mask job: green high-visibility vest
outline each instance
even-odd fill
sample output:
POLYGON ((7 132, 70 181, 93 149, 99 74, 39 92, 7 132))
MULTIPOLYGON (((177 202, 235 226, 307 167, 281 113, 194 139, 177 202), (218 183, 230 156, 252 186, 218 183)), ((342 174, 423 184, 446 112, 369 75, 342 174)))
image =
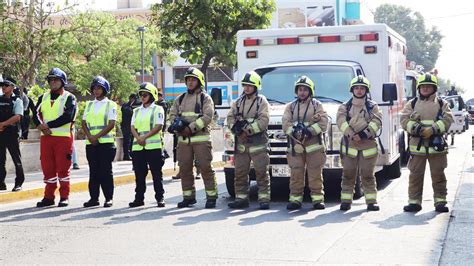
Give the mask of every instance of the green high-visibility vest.
MULTIPOLYGON (((158 106, 153 106, 151 112, 147 113, 143 112, 143 108, 138 108, 134 110, 134 127, 139 135, 141 136, 145 135, 149 132, 156 126, 155 121, 155 117, 164 117, 164 112, 162 107, 158 106)), ((144 149, 146 150, 161 149, 162 147, 161 136, 161 132, 156 132, 158 133, 146 139, 146 145, 144 146, 139 145, 137 141, 134 139, 132 147, 132 151, 140 151, 144 149)))
MULTIPOLYGON (((108 99, 107 100, 106 104, 103 104, 96 114, 94 108, 94 101, 89 101, 86 108, 85 112, 86 120, 85 120, 88 128, 91 135, 96 135, 100 132, 107 127, 109 120, 108 115, 111 108, 116 108, 116 103, 108 99)), ((100 143, 115 143, 115 139, 116 133, 115 127, 105 135, 99 138, 98 141, 100 143)), ((86 143, 87 145, 91 144, 87 138, 86 143)))
MULTIPOLYGON (((64 91, 64 93, 57 98, 52 105, 50 104, 51 100, 51 96, 49 92, 43 94, 42 102, 40 109, 42 116, 43 122, 46 123, 55 120, 61 116, 64 112, 65 104, 67 100, 71 95, 68 91, 64 91)), ((51 132, 51 136, 55 136, 70 137, 72 129, 71 128, 71 123, 67 123, 57 128, 50 128, 51 132)))

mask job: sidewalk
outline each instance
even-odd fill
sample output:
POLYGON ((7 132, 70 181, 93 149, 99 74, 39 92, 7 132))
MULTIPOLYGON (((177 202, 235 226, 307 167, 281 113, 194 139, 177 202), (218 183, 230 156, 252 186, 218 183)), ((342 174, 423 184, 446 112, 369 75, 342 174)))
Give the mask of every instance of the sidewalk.
MULTIPOLYGON (((8 190, 4 192, 0 192, 0 204, 35 198, 39 199, 43 197, 44 189, 43 176, 42 172, 35 172, 25 173, 25 182, 22 186, 23 190, 18 192, 11 192, 14 182, 14 170, 13 173, 8 173, 6 180, 8 190)), ((113 163, 114 182, 115 186, 136 182, 131 161, 119 161, 113 163)), ((89 168, 88 165, 80 165, 80 169, 76 170, 71 169, 71 193, 88 191, 89 168)), ((176 171, 174 170, 173 159, 168 157, 163 168, 163 177, 170 177, 178 172, 178 167, 176 164, 176 171)), ((223 152, 214 152, 213 157, 213 167, 218 168, 223 166, 222 157, 223 152)), ((151 180, 151 174, 147 177, 151 180)))
POLYGON ((453 209, 451 213, 449 226, 446 235, 441 257, 438 265, 466 265, 474 263, 474 254, 472 253, 474 249, 474 230, 472 224, 474 217, 474 167, 472 164, 473 154, 470 158, 466 158, 464 164, 458 189, 456 193, 456 198, 453 204, 453 209))

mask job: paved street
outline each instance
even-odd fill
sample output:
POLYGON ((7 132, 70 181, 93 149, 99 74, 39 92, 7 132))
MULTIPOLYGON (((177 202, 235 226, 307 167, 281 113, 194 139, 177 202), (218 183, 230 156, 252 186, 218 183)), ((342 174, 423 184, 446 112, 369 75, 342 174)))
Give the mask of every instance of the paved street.
POLYGON ((318 211, 312 210, 308 201, 302 210, 290 213, 286 209, 285 198, 280 196, 267 212, 258 210, 255 199, 248 210, 231 210, 227 208, 228 199, 222 170, 217 171, 220 194, 217 209, 204 209, 204 196, 202 180, 197 180, 198 203, 194 208, 176 209, 176 203, 181 200, 180 182, 165 178, 166 198, 167 206, 161 210, 154 206, 151 182, 148 187, 145 207, 130 209, 127 205, 133 198, 134 184, 123 185, 116 188, 114 206, 108 210, 101 207, 88 209, 82 208, 82 203, 88 199, 88 193, 75 193, 71 195, 71 205, 66 208, 56 208, 38 209, 34 207, 36 199, 1 205, 0 214, 0 263, 6 264, 23 263, 31 264, 56 263, 152 263, 156 264, 175 263, 197 264, 246 263, 255 264, 268 263, 289 264, 339 263, 430 264, 458 264, 473 265, 474 237, 471 224, 473 216, 473 179, 471 131, 458 136, 455 145, 450 148, 449 166, 447 170, 450 213, 436 214, 433 207, 431 180, 425 179, 423 210, 416 214, 405 213, 401 210, 407 199, 408 170, 403 169, 401 178, 380 182, 379 200, 381 212, 366 212, 363 199, 356 200, 352 209, 345 213, 339 211, 339 201, 333 197, 328 197, 326 210, 318 211))

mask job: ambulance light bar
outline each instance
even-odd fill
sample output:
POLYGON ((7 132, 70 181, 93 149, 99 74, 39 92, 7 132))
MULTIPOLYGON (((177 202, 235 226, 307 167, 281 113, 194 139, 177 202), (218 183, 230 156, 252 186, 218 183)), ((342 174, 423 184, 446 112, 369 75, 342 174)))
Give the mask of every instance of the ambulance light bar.
MULTIPOLYGON (((341 42, 374 41, 379 41, 379 33, 364 33, 366 34, 346 35, 328 35, 324 36, 312 35, 306 35, 291 37, 265 38, 261 39, 251 38, 244 39, 243 42, 244 46, 248 46, 279 45, 301 44, 312 43, 324 43, 341 42)), ((390 40, 389 43, 390 46, 390 40)))

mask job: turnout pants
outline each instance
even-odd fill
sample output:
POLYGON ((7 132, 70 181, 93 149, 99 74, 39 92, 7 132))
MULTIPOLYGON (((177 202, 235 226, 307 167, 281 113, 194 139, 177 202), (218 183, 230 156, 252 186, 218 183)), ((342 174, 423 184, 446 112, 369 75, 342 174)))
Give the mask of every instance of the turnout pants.
POLYGON ((447 154, 439 154, 437 155, 412 155, 408 163, 408 169, 410 170, 408 191, 409 197, 409 203, 421 205, 423 190, 424 176, 427 160, 429 163, 433 189, 434 193, 434 202, 435 206, 439 204, 446 204, 447 188, 447 180, 443 170, 447 167, 447 154))
POLYGON ((44 181, 46 184, 44 198, 54 200, 55 196, 54 194, 57 187, 57 182, 59 181, 60 186, 59 190, 61 198, 68 198, 70 190, 70 170, 72 155, 72 145, 73 141, 72 136, 67 137, 49 136, 41 136, 40 141, 40 159, 44 177, 44 181))
POLYGON ((155 194, 155 199, 158 201, 163 199, 164 195, 163 178, 162 169, 164 162, 161 149, 155 149, 151 150, 132 151, 132 161, 136 178, 135 201, 144 201, 144 195, 146 191, 146 178, 149 168, 152 175, 153 183, 155 194))
POLYGON ((213 159, 212 150, 212 146, 210 142, 203 142, 199 143, 193 143, 189 144, 183 143, 178 143, 178 151, 177 155, 183 195, 184 199, 195 199, 196 193, 193 171, 193 164, 195 159, 199 160, 199 164, 198 167, 201 173, 203 180, 207 199, 217 199, 217 184, 214 171, 211 164, 213 159))
POLYGON ((16 176, 15 181, 15 185, 21 186, 25 180, 24 173, 22 165, 21 156, 19 145, 18 134, 11 134, 6 132, 4 133, 0 133, 0 184, 5 183, 6 173, 6 150, 8 149, 9 152, 15 167, 16 176))
POLYGON ((22 139, 28 139, 29 130, 29 126, 30 122, 31 119, 29 115, 26 115, 22 116, 20 124, 21 126, 21 135, 22 139))
POLYGON ((131 133, 130 129, 126 130, 122 129, 123 137, 123 141, 122 145, 123 149, 123 159, 130 159, 130 155, 132 140, 133 137, 131 133))
POLYGON ((112 162, 115 158, 116 150, 114 143, 103 143, 105 144, 91 145, 86 145, 86 155, 90 169, 89 182, 88 186, 91 200, 95 201, 99 201, 100 188, 102 188, 102 191, 106 200, 110 200, 113 199, 114 185, 112 167, 112 162))
POLYGON ((290 186, 290 202, 302 202, 304 193, 305 181, 305 173, 307 173, 308 179, 308 183, 311 194, 312 203, 319 203, 324 202, 324 189, 322 173, 323 166, 326 161, 326 154, 323 152, 314 152, 310 153, 296 154, 294 157, 290 152, 287 157, 289 165, 291 169, 290 186))
POLYGON ((258 202, 270 202, 270 182, 268 174, 269 156, 266 150, 255 153, 251 153, 247 150, 241 153, 239 152, 235 154, 235 178, 234 182, 235 190, 235 194, 236 198, 241 199, 247 199, 249 190, 249 177, 250 165, 252 161, 256 173, 256 177, 258 189, 258 202))
POLYGON ((360 174, 361 182, 365 197, 366 204, 373 204, 377 203, 377 189, 376 180, 374 174, 374 170, 377 159, 377 155, 371 158, 363 158, 362 151, 358 151, 358 154, 356 158, 353 158, 346 155, 343 156, 343 169, 341 197, 341 202, 346 203, 352 203, 353 196, 354 192, 354 188, 356 181, 357 176, 359 170, 360 174))

